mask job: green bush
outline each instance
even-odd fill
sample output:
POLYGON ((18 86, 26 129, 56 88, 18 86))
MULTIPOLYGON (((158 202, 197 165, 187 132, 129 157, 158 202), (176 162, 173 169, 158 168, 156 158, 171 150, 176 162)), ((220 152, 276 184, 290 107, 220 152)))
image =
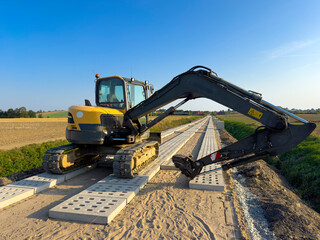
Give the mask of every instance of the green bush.
POLYGON ((33 144, 29 145, 19 148, 17 148, 7 151, 0 152, 0 177, 4 177, 12 174, 18 172, 28 170, 32 168, 37 168, 42 166, 42 159, 46 151, 51 148, 59 146, 68 144, 68 141, 64 140, 54 141, 47 142, 40 144, 33 144))

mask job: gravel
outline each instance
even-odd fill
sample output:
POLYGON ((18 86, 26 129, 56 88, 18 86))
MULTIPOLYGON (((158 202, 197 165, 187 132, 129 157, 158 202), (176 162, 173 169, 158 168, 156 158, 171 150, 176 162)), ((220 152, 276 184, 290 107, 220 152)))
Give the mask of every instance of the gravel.
POLYGON ((273 232, 269 229, 268 222, 265 217, 264 212, 259 203, 257 196, 252 193, 246 185, 246 181, 245 177, 238 173, 236 169, 233 169, 232 173, 238 198, 248 227, 249 232, 253 240, 271 240, 276 238, 273 232))

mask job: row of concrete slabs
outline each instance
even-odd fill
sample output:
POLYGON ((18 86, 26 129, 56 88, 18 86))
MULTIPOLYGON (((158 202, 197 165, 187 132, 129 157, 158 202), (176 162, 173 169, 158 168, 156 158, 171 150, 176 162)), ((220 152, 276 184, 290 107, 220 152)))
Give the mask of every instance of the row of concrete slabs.
MULTIPOLYGON (((176 128, 171 134, 189 127, 189 128, 160 146, 160 157, 153 162, 141 171, 138 176, 132 179, 120 179, 112 175, 105 178, 76 195, 53 208, 49 212, 49 217, 53 218, 76 221, 104 224, 110 223, 115 216, 121 211, 160 169, 160 165, 169 161, 174 154, 193 136, 206 121, 208 121, 208 125, 206 130, 204 139, 198 157, 199 158, 211 153, 215 150, 212 146, 214 145, 212 138, 215 132, 211 117, 207 117, 196 122, 183 127, 176 128)), ((83 168, 65 175, 56 175, 45 173, 34 176, 8 185, 0 188, 0 209, 35 194, 87 171, 94 168, 95 164, 84 168, 83 168)), ((214 172, 213 174, 207 175, 202 175, 189 183, 190 188, 208 190, 217 190, 221 192, 223 183, 222 172, 214 172)), ((211 169, 216 166, 211 165, 205 167, 204 171, 211 169)))
POLYGON ((160 157, 154 161, 140 172, 139 175, 132 179, 121 179, 111 175, 105 178, 83 191, 53 208, 49 210, 49 217, 66 220, 103 224, 109 224, 112 220, 133 198, 152 178, 160 169, 161 162, 169 160, 185 143, 205 122, 209 118, 205 118, 193 125, 183 133, 171 139, 160 146, 160 157))

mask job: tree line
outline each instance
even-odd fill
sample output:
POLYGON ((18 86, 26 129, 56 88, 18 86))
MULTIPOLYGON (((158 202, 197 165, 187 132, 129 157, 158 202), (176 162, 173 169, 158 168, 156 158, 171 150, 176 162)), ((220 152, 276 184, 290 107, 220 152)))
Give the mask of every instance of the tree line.
POLYGON ((27 111, 28 110, 24 107, 20 107, 20 108, 13 109, 11 108, 6 111, 2 111, 0 108, 0 118, 36 118, 36 112, 35 112, 31 110, 27 111))

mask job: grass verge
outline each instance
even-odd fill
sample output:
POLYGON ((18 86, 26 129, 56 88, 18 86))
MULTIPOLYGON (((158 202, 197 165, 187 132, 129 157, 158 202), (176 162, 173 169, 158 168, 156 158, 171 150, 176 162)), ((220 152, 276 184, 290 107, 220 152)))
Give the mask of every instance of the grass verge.
POLYGON ((4 177, 18 172, 28 170, 32 168, 37 168, 42 166, 42 159, 46 151, 51 148, 63 145, 68 144, 68 141, 64 140, 58 141, 51 141, 40 144, 31 144, 20 148, 16 148, 11 150, 0 152, 0 177, 4 177))
MULTIPOLYGON (((276 157, 265 159, 268 163, 274 166, 281 171, 291 185, 295 188, 295 192, 318 212, 320 213, 320 138, 316 136, 309 136, 301 143, 296 147, 287 152, 276 157)), ((250 135, 254 132, 255 128, 250 124, 243 123, 229 120, 224 120, 226 129, 231 135, 237 139, 241 139, 250 135)))

